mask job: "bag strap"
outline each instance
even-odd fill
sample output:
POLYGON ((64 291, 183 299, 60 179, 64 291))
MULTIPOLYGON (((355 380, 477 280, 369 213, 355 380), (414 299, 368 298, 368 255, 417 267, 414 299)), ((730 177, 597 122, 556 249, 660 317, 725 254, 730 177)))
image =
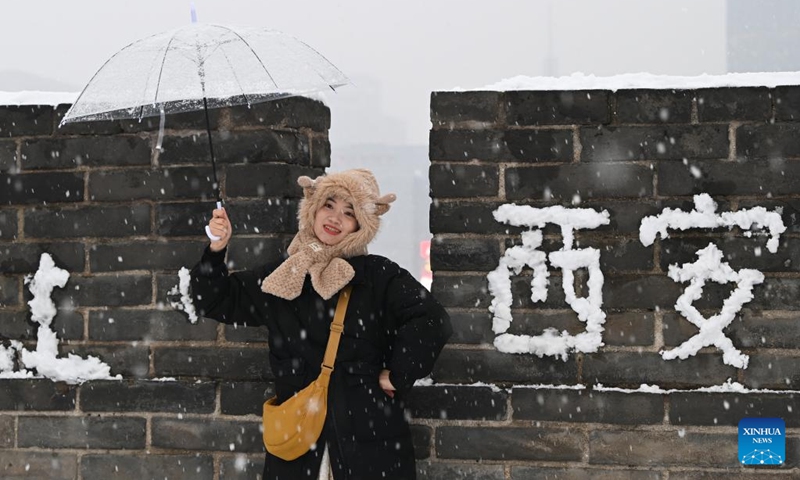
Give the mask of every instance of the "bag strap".
POLYGON ((343 328, 343 323, 349 300, 351 294, 352 286, 348 285, 342 289, 339 295, 336 309, 333 321, 330 327, 331 332, 328 341, 322 365, 323 368, 328 368, 332 373, 341 335, 343 328))

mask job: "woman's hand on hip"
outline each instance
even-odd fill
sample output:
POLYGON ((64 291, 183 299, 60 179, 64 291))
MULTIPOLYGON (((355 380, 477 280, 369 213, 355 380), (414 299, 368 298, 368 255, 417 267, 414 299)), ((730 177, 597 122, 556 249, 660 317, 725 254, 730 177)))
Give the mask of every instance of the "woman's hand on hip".
POLYGON ((220 240, 211 242, 210 247, 211 251, 218 252, 226 248, 232 235, 232 226, 230 221, 224 208, 220 208, 214 210, 208 225, 211 231, 211 233, 220 238, 220 240))
POLYGON ((396 390, 389 379, 390 371, 384 368, 379 375, 379 382, 380 386, 386 394, 391 398, 393 398, 396 390))

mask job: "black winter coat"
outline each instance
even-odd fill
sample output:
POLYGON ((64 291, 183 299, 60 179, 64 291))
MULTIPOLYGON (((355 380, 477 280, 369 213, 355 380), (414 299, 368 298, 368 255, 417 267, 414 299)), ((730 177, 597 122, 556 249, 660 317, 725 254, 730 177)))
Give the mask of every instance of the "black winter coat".
MULTIPOLYGON (((352 294, 345 318, 343 331, 330 384, 326 422, 317 448, 289 463, 267 453, 264 480, 317 479, 325 440, 329 450, 335 480, 415 479, 414 452, 408 423, 404 414, 404 400, 415 380, 429 375, 436 359, 452 332, 449 317, 443 308, 411 274, 386 258, 374 254, 347 259, 355 271, 352 294), (377 380, 383 368, 390 370, 390 380, 397 390, 393 399, 384 393, 377 380)), ((207 248, 200 263, 192 270, 192 289, 195 305, 201 315, 229 324, 265 326, 269 329, 269 355, 278 401, 282 402, 312 382, 319 374, 338 295, 326 301, 315 292, 308 277, 299 298, 288 301, 263 292, 260 283, 278 264, 229 275, 224 262, 225 252, 214 253, 207 248)))

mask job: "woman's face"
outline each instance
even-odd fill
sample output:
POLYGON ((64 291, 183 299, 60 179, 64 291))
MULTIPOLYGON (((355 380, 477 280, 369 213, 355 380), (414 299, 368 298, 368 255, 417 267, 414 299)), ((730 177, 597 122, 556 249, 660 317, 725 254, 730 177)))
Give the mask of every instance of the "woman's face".
POLYGON ((348 202, 335 198, 328 198, 316 213, 314 224, 314 232, 317 238, 326 245, 332 246, 337 244, 343 240, 347 235, 358 230, 358 223, 356 219, 352 205, 348 202))

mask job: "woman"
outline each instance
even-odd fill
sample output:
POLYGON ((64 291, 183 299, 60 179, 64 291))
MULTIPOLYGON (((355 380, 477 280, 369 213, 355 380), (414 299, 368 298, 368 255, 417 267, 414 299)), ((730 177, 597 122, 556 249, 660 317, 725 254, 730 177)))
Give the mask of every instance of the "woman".
POLYGON ((387 258, 367 254, 367 247, 378 231, 381 216, 388 211, 395 195, 380 196, 376 180, 370 171, 359 169, 326 175, 314 180, 303 176, 297 180, 305 192, 298 211, 300 229, 288 248, 287 260, 251 271, 228 274, 224 259, 232 228, 224 208, 215 210, 208 227, 221 240, 211 243, 192 272, 192 290, 199 313, 224 323, 266 326, 269 330, 269 357, 279 404, 318 378, 339 291, 348 284, 353 287, 330 385, 325 425, 316 446, 296 460, 286 461, 267 453, 264 480, 317 479, 329 467, 335 480, 364 479, 415 479, 414 452, 408 423, 404 415, 404 399, 416 380, 427 376, 452 331, 446 310, 409 273, 387 258))

